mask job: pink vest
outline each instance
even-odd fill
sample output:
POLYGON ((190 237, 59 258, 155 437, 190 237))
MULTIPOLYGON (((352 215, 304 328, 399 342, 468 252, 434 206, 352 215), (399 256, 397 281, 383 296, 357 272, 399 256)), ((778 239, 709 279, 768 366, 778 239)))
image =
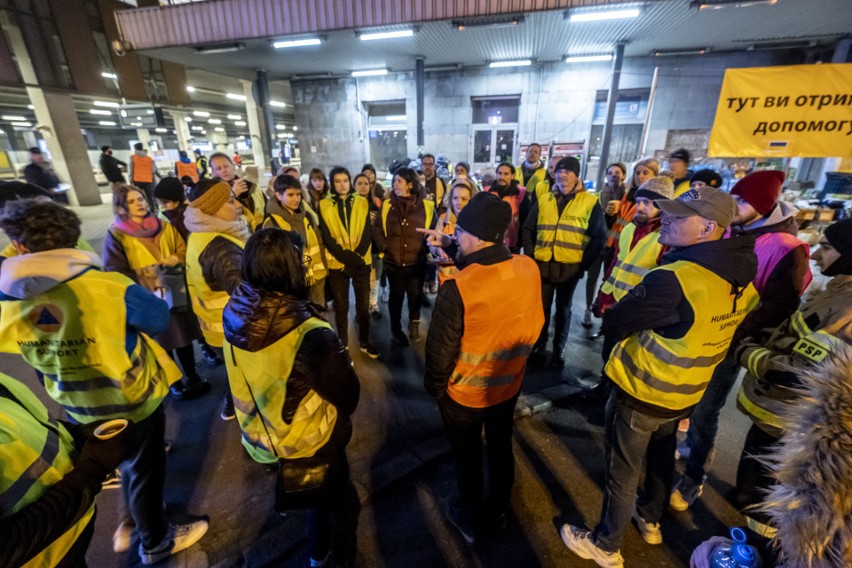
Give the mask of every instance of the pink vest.
MULTIPOLYGON (((806 256, 809 256, 809 245, 790 234, 782 232, 770 232, 762 235, 757 238, 754 249, 758 262, 757 274, 753 282, 758 293, 762 294, 767 281, 778 262, 797 247, 805 247, 806 256)), ((802 289, 798 292, 802 294, 812 280, 812 275, 809 266, 804 278, 802 289)))

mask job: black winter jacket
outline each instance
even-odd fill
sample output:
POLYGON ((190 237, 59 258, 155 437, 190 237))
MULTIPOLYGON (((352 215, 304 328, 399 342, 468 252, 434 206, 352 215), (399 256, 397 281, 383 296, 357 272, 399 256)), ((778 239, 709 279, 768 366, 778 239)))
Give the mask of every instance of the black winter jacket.
POLYGON ((202 271, 202 275, 210 288, 215 291, 225 291, 231 296, 241 281, 241 267, 243 250, 233 242, 223 237, 216 236, 199 255, 199 261, 202 271))
MULTIPOLYGON (((384 262, 394 266, 426 265, 426 248, 425 235, 416 231, 418 227, 424 227, 426 222, 426 210, 423 197, 415 193, 408 201, 406 209, 401 206, 404 199, 391 192, 389 199, 390 207, 387 217, 387 235, 385 231, 385 225, 380 211, 373 222, 373 239, 379 251, 384 253, 384 262)), ((436 210, 432 217, 429 229, 434 229, 438 215, 436 210)))

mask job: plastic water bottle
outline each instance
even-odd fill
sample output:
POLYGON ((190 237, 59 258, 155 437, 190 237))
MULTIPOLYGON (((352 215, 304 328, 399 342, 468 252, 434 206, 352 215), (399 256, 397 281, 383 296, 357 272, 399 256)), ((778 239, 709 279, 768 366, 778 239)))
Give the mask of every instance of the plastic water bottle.
POLYGON ((747 544, 747 537, 745 531, 737 526, 730 529, 730 536, 733 542, 730 544, 720 544, 716 546, 710 556, 710 564, 711 568, 755 568, 759 566, 759 557, 754 547, 747 544))

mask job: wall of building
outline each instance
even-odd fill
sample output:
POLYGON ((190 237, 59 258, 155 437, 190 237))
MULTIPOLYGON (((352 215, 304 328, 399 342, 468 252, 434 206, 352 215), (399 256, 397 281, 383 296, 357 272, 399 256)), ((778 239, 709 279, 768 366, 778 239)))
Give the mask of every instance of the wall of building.
MULTIPOLYGON (((521 95, 517 143, 588 140, 592 125, 596 91, 610 88, 611 63, 568 64, 555 62, 525 68, 481 69, 427 72, 425 82, 425 106, 424 119, 425 151, 445 154, 452 161, 471 159, 472 97, 521 95)), ((413 73, 395 73, 384 77, 331 79, 291 82, 303 169, 316 166, 325 169, 337 164, 358 167, 367 160, 367 120, 364 103, 405 99, 407 115, 407 144, 409 157, 417 156, 415 82, 413 73)), ((761 51, 711 54, 703 56, 626 58, 620 83, 620 89, 650 89, 655 66, 661 67, 648 137, 647 155, 665 149, 669 130, 711 129, 725 69, 804 63, 804 54, 799 51, 761 51)))

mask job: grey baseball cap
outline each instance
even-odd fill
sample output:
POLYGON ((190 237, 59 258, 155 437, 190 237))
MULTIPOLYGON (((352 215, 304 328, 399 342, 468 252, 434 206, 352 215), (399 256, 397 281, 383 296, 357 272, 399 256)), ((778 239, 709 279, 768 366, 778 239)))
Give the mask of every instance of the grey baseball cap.
POLYGON ((714 221, 720 226, 726 228, 730 226, 738 212, 736 200, 726 192, 712 187, 708 186, 698 189, 691 189, 673 200, 669 199, 655 201, 655 205, 665 213, 679 217, 700 216, 708 220, 714 221))

